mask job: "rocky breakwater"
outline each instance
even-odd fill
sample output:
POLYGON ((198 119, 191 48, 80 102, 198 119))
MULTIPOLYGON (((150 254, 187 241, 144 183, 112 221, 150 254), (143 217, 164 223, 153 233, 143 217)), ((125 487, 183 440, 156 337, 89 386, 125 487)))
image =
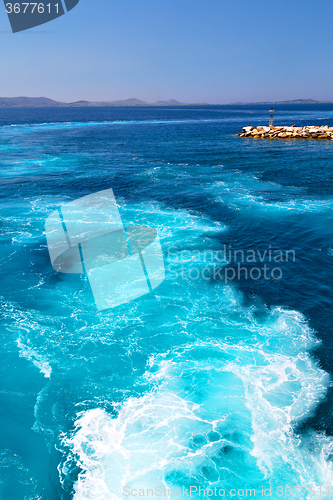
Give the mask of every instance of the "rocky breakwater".
POLYGON ((259 126, 255 127, 251 126, 243 127, 242 132, 237 135, 241 137, 262 138, 281 138, 285 139, 290 138, 313 139, 329 139, 333 140, 333 127, 326 126, 307 126, 303 127, 289 126, 259 126))

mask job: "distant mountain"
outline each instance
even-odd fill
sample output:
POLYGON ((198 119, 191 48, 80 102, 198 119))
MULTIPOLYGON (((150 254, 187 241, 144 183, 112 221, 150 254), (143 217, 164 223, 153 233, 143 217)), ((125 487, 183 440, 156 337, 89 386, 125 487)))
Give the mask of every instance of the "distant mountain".
POLYGON ((90 105, 107 106, 129 106, 150 105, 146 102, 142 101, 135 98, 130 98, 125 100, 109 101, 101 101, 91 102, 90 105))
POLYGON ((256 102, 238 102, 232 103, 230 104, 237 105, 243 105, 256 104, 260 105, 279 104, 301 104, 322 103, 329 103, 333 101, 319 101, 311 99, 298 99, 296 100, 280 101, 276 101, 256 102))
MULTIPOLYGON (((0 97, 0 107, 81 107, 134 106, 180 106, 191 105, 182 103, 173 99, 165 100, 160 100, 154 103, 150 103, 134 98, 124 100, 110 101, 93 101, 93 102, 82 100, 70 103, 60 102, 44 97, 14 97, 10 98, 4 97, 0 97)), ((263 105, 286 104, 294 104, 329 103, 333 101, 318 101, 311 99, 299 99, 297 100, 260 102, 252 103, 241 102, 231 103, 228 105, 240 105, 259 104, 263 105)), ((208 106, 211 104, 205 103, 196 103, 196 105, 208 106)), ((220 104, 223 106, 226 104, 220 104)))
MULTIPOLYGON (((80 100, 81 101, 76 101, 70 104, 71 106, 74 105, 81 105, 86 106, 84 105, 89 105, 91 104, 90 101, 80 100)), ((66 103, 60 103, 63 105, 69 105, 66 103)))
POLYGON ((65 105, 66 107, 66 104, 58 102, 48 98, 42 97, 35 98, 23 97, 18 97, 10 98, 0 97, 0 107, 57 107, 65 105))
MULTIPOLYGON (((319 103, 319 101, 311 99, 297 99, 299 100, 294 100, 284 101, 284 103, 289 104, 296 104, 301 103, 299 104, 315 103, 319 103)), ((281 101, 280 103, 282 103, 281 101)))
POLYGON ((0 97, 0 107, 75 107, 96 106, 100 107, 105 106, 155 106, 178 105, 183 104, 173 99, 166 101, 159 101, 153 104, 134 98, 124 100, 110 101, 94 101, 92 102, 83 100, 77 101, 71 103, 59 102, 48 98, 42 97, 33 98, 29 97, 16 97, 10 98, 0 97))
POLYGON ((180 102, 173 99, 165 100, 161 100, 153 103, 149 103, 135 98, 129 98, 131 99, 112 101, 99 101, 91 103, 89 104, 95 104, 101 106, 101 105, 112 106, 167 106, 180 105, 184 105, 184 104, 180 102))
POLYGON ((161 100, 153 103, 153 105, 161 106, 165 106, 182 105, 184 104, 180 102, 173 99, 168 99, 170 100, 164 100, 166 101, 161 100))

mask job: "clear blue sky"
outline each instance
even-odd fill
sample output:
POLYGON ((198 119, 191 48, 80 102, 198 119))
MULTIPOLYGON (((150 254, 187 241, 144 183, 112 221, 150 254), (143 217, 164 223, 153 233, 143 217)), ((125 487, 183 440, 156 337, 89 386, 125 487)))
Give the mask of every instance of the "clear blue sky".
POLYGON ((0 96, 43 96, 65 101, 82 100, 113 100, 134 97, 148 101, 173 98, 185 102, 225 103, 239 101, 262 101, 307 98, 333 101, 333 2, 279 0, 275 1, 245 0, 82 0, 74 9, 60 18, 37 28, 12 35, 4 6, 0 4, 0 96))

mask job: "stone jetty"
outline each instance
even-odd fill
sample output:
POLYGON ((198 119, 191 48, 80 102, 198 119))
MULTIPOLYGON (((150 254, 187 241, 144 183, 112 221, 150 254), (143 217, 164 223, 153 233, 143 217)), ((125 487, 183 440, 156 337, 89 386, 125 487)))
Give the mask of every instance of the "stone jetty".
POLYGON ((278 138, 287 139, 291 138, 312 139, 329 139, 333 140, 333 127, 326 126, 312 126, 298 127, 294 125, 292 126, 256 126, 258 127, 249 126, 243 127, 242 132, 237 135, 241 137, 260 138, 278 138))

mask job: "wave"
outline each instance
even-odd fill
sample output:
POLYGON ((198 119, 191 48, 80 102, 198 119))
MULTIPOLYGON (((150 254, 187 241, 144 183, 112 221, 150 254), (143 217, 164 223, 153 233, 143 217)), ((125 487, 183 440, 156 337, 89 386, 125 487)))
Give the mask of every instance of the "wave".
MULTIPOLYGON (((79 413, 73 433, 64 437, 63 444, 71 452, 61 472, 65 473, 74 464, 82 469, 75 486, 74 500, 93 499, 107 500, 123 498, 124 488, 148 490, 160 487, 169 489, 194 487, 211 488, 255 488, 284 485, 294 486, 304 484, 318 486, 328 485, 333 477, 330 459, 333 443, 331 438, 316 433, 300 436, 293 433, 296 426, 308 416, 326 395, 329 377, 318 365, 309 353, 318 343, 301 314, 296 312, 275 308, 267 314, 265 323, 258 323, 248 310, 246 314, 250 322, 236 328, 243 331, 243 339, 236 343, 224 341, 202 341, 178 347, 150 358, 144 378, 150 380, 154 387, 141 397, 126 399, 115 417, 98 408, 79 413), (257 336, 257 345, 252 341, 257 336)), ((230 291, 230 308, 237 297, 230 291)))
MULTIPOLYGON (((3 136, 7 136, 26 133, 25 132, 56 130, 61 129, 71 129, 92 127, 109 126, 143 125, 160 125, 210 123, 229 123, 231 118, 208 118, 206 119, 202 118, 198 119, 192 118, 194 119, 167 119, 145 120, 117 120, 95 121, 87 121, 51 122, 34 124, 36 123, 29 123, 17 125, 3 125, 0 129, 3 136)), ((235 121, 239 121, 241 119, 236 119, 235 121)))
POLYGON ((271 216, 273 212, 290 213, 330 212, 333 208, 333 201, 332 197, 306 197, 302 189, 291 186, 284 186, 271 182, 265 182, 260 180, 253 175, 240 173, 231 172, 227 172, 221 176, 225 178, 211 185, 206 189, 221 203, 226 204, 238 210, 245 211, 252 211, 259 215, 264 215, 271 216), (275 198, 274 202, 271 198, 275 198))
POLYGON ((52 370, 50 365, 47 359, 46 359, 36 351, 36 349, 28 345, 25 345, 23 341, 18 337, 17 343, 19 350, 20 356, 30 361, 39 369, 41 373, 43 373, 45 378, 50 378, 52 370))
MULTIPOLYGON (((330 379, 310 353, 320 344, 301 313, 287 309, 246 306, 241 293, 233 286, 215 286, 203 280, 174 280, 168 272, 164 283, 153 294, 116 310, 96 314, 84 278, 67 277, 48 284, 54 273, 43 268, 45 293, 20 304, 19 299, 3 306, 3 314, 8 331, 15 336, 20 353, 34 364, 54 385, 40 392, 35 410, 36 423, 34 429, 51 434, 70 407, 75 419, 74 431, 63 434, 62 449, 64 460, 59 469, 63 482, 78 466, 81 471, 74 486, 76 500, 91 499, 106 500, 122 498, 123 488, 186 487, 192 486, 233 488, 308 484, 320 486, 328 485, 333 478, 330 457, 333 440, 324 434, 313 433, 297 435, 297 428, 326 397, 330 379), (163 314, 155 314, 161 304, 167 305, 163 314), (63 383, 67 387, 65 401, 61 400, 63 383)), ((157 229, 165 254, 166 266, 172 259, 168 250, 187 253, 184 265, 190 267, 197 257, 196 251, 221 248, 214 237, 229 230, 223 223, 194 215, 186 210, 167 209, 162 203, 131 204, 126 206, 119 197, 120 211, 125 225, 148 225, 157 229)), ((31 242, 40 246, 37 233, 29 231, 30 218, 38 225, 55 203, 56 199, 44 197, 34 201, 26 218, 27 231, 16 214, 15 223, 20 229, 11 241, 17 250, 31 242)), ((266 187, 254 180, 251 188, 257 197, 266 187)), ((229 184, 230 200, 243 197, 229 184)), ((270 185, 271 190, 280 191, 280 186, 270 185)), ((221 185, 213 185, 215 194, 221 185)))

